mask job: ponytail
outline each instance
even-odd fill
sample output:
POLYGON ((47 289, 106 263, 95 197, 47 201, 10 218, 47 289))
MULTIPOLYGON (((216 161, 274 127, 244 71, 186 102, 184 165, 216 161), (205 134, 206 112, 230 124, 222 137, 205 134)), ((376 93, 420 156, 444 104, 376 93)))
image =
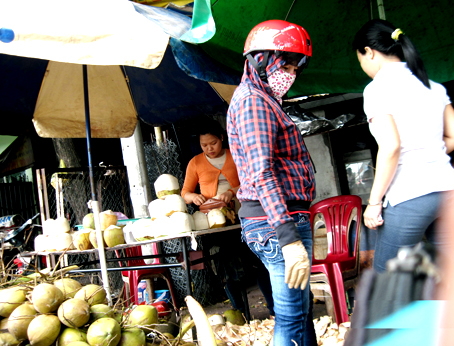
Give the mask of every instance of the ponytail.
POLYGON ((356 34, 353 43, 353 49, 358 51, 362 54, 365 54, 365 47, 369 47, 387 56, 396 56, 401 60, 406 62, 411 71, 426 87, 430 89, 430 84, 428 76, 422 60, 416 48, 411 41, 400 29, 396 29, 392 24, 384 20, 375 19, 366 23, 356 34))

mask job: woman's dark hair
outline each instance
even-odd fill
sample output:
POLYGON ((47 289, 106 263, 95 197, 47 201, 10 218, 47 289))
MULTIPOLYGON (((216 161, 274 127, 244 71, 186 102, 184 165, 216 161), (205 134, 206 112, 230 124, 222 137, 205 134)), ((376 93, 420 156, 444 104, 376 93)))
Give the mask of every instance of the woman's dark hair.
POLYGON ((422 60, 416 48, 408 37, 405 34, 401 33, 395 41, 391 36, 396 29, 396 27, 386 20, 375 19, 366 23, 356 34, 353 43, 353 49, 358 51, 362 54, 365 54, 365 47, 369 47, 388 56, 397 56, 400 60, 405 61, 412 72, 426 87, 430 89, 430 85, 428 76, 422 60))
POLYGON ((197 134, 198 137, 200 138, 201 135, 211 134, 219 138, 220 139, 226 139, 225 132, 220 123, 215 120, 210 119, 206 119, 198 123, 197 134))

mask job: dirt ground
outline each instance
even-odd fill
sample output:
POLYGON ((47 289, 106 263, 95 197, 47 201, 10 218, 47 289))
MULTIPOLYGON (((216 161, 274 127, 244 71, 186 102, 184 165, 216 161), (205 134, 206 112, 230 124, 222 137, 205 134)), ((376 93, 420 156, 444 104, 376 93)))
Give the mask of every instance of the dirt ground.
MULTIPOLYGON (((266 301, 262 293, 257 285, 252 286, 248 287, 247 291, 250 310, 251 318, 256 319, 262 320, 270 318, 270 314, 266 304, 266 301)), ((218 303, 214 305, 203 307, 207 315, 216 314, 223 314, 225 310, 234 309, 229 300, 218 303)), ((322 316, 327 315, 327 311, 324 302, 317 302, 313 308, 314 319, 322 316)))

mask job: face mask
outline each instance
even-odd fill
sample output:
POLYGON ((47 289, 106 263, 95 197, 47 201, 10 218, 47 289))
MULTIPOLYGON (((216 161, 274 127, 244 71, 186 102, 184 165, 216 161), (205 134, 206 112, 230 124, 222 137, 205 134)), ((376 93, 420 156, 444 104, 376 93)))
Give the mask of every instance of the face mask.
POLYGON ((271 74, 268 78, 268 83, 270 87, 272 92, 272 96, 282 105, 282 98, 288 91, 296 79, 296 75, 291 74, 281 69, 277 69, 276 71, 271 74))

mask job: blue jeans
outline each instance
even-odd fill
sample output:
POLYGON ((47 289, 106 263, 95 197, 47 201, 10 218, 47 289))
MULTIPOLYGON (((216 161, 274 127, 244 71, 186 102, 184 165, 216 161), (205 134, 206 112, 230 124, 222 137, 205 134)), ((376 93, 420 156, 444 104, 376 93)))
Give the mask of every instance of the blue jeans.
MULTIPOLYGON (((243 237, 246 241, 249 247, 258 257, 269 271, 270 275, 274 305, 275 321, 273 344, 276 346, 299 345, 297 346, 310 345, 308 339, 312 343, 315 337, 315 333, 312 322, 312 318, 308 319, 311 304, 309 296, 310 291, 309 282, 304 290, 298 289, 289 289, 285 281, 285 262, 276 236, 276 232, 270 226, 266 220, 256 220, 241 218, 242 230, 243 237), (308 322, 311 326, 311 330, 306 330, 308 322), (293 339, 296 343, 292 342, 293 339)), ((294 217, 296 227, 310 259, 312 259, 312 233, 308 214, 295 214, 294 217)))
POLYGON ((374 258, 374 269, 378 272, 384 272, 386 269, 386 263, 388 260, 396 257, 398 252, 399 248, 406 246, 412 247, 423 240, 424 235, 431 244, 440 247, 444 242, 442 233, 435 235, 433 224, 438 216, 443 195, 443 192, 434 192, 396 205, 394 207, 389 204, 382 211, 382 216, 384 221, 383 225, 377 228, 377 235, 374 258))

